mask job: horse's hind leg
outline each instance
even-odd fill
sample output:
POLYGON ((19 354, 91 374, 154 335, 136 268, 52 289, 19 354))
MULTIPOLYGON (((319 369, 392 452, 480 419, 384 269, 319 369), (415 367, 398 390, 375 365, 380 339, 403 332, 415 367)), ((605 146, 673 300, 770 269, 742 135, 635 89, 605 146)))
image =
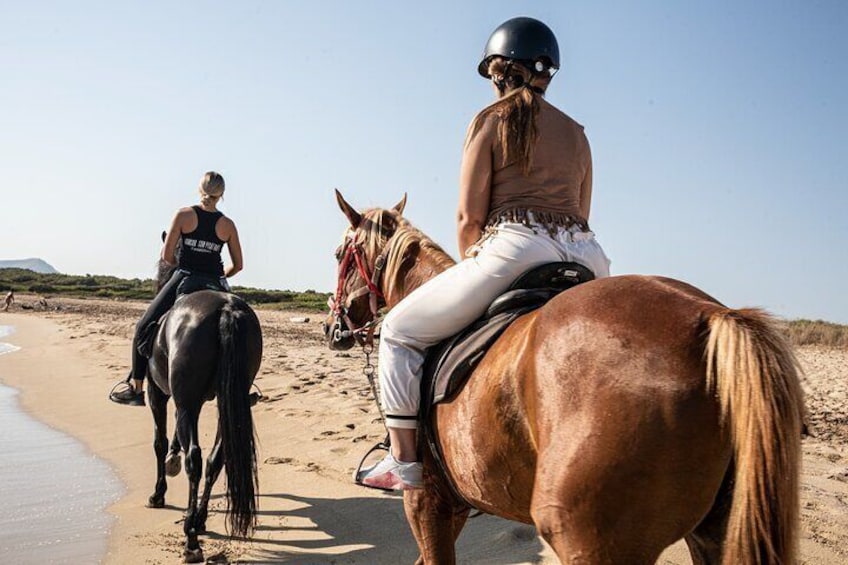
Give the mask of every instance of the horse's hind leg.
POLYGON ((167 448, 167 438, 166 434, 167 420, 167 407, 168 397, 154 383, 148 382, 148 398, 154 421, 154 449, 156 460, 157 479, 154 492, 149 498, 147 506, 151 508, 160 508, 164 506, 167 487, 165 468, 165 456, 167 448))
POLYGON ((633 483, 626 478, 602 472, 604 463, 599 461, 600 451, 581 450, 579 464, 572 460, 567 473, 563 473, 563 450, 548 449, 537 462, 536 479, 529 512, 539 533, 550 545, 562 563, 583 563, 597 565, 647 565, 655 563, 664 546, 650 534, 650 524, 640 522, 642 502, 627 490, 633 483), (640 502, 621 503, 635 498, 640 502))
POLYGON ((687 545, 694 565, 717 565, 721 563, 728 520, 732 499, 732 479, 734 474, 732 465, 720 489, 713 505, 709 512, 693 531, 684 538, 687 545))
POLYGON ((176 477, 180 472, 182 467, 181 460, 181 453, 182 449, 180 444, 178 435, 175 431, 168 454, 165 459, 165 470, 168 477, 176 477))
POLYGON ((220 473, 224 463, 220 430, 216 437, 215 443, 207 459, 205 475, 205 484, 203 493, 200 502, 196 521, 198 534, 206 532, 206 521, 208 514, 208 505, 212 489, 220 473))
POLYGON ((186 545, 184 551, 185 563, 198 563, 204 561, 203 553, 198 541, 196 524, 198 499, 197 495, 202 469, 202 458, 197 436, 199 409, 188 410, 178 407, 177 412, 177 432, 179 441, 186 453, 185 466, 189 482, 189 495, 184 524, 184 532, 186 536, 186 545))

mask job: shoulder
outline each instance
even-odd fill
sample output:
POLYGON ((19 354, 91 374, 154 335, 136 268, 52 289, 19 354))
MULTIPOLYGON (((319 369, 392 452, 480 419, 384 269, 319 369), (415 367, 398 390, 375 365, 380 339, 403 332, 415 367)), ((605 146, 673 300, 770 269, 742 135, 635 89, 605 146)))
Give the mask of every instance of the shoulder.
POLYGON ((225 215, 221 215, 218 219, 216 223, 216 229, 220 232, 228 234, 236 233, 236 226, 234 221, 229 217, 225 215))
POLYGON ((541 103, 542 111, 547 114, 553 119, 561 122, 568 127, 570 127, 582 133, 584 130, 584 126, 569 115, 546 100, 542 98, 541 103))
POLYGON ((189 222, 195 221, 196 215, 194 211, 191 207, 185 207, 177 210, 173 218, 172 225, 183 227, 189 222))
POLYGON ((473 142, 484 142, 488 140, 494 140, 496 136, 498 124, 500 119, 496 112, 492 111, 490 107, 486 107, 474 116, 469 125, 466 132, 466 147, 473 142))

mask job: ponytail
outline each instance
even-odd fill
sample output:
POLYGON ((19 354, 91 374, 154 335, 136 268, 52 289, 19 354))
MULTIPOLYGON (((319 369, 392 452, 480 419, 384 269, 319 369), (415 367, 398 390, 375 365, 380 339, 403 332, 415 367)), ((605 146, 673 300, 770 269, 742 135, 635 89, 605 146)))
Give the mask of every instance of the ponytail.
POLYGON ((511 91, 479 113, 472 124, 466 144, 479 132, 488 117, 493 115, 498 117, 497 138, 501 148, 501 157, 504 165, 517 164, 524 176, 528 175, 532 162, 535 143, 538 133, 536 121, 540 108, 538 97, 541 90, 531 85, 532 73, 522 65, 502 58, 495 58, 490 62, 489 71, 492 77, 502 77, 496 84, 501 91, 510 87, 511 91))

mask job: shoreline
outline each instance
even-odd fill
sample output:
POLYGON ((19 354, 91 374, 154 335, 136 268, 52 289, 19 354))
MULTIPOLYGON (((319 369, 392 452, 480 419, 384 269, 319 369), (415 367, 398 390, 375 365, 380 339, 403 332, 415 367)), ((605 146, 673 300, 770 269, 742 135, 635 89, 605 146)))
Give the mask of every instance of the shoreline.
MULTIPOLYGON (((363 453, 385 435, 366 381, 361 376, 362 359, 358 352, 340 353, 328 351, 321 341, 315 312, 309 325, 292 321, 304 313, 259 310, 266 346, 257 382, 266 397, 252 410, 258 437, 259 497, 259 527, 249 541, 228 538, 224 525, 223 477, 216 485, 210 505, 209 534, 200 537, 206 557, 216 562, 388 564, 414 562, 418 550, 405 520, 400 497, 353 485, 349 475, 363 453)), ((14 354, 0 356, 2 382, 19 390, 21 407, 36 419, 79 440, 86 448, 108 463, 127 490, 107 511, 115 517, 103 563, 180 563, 183 539, 181 520, 188 492, 185 474, 169 479, 165 509, 144 508, 155 481, 150 408, 115 405, 106 398, 109 390, 129 369, 130 332, 145 303, 59 300, 61 312, 10 313, 0 317, 0 325, 13 325, 18 330, 10 340, 25 346, 14 354)), ((843 432, 836 428, 836 440, 812 439, 803 443, 801 563, 837 564, 848 557, 848 519, 840 512, 848 498, 848 479, 838 479, 840 471, 848 477, 848 449, 843 432)), ((457 559, 464 563, 557 563, 552 551, 535 535, 534 528, 485 515, 469 522, 457 545, 457 559)), ((816 409, 817 402, 840 402, 847 392, 844 384, 835 400, 831 366, 844 367, 848 354, 803 350, 802 361, 809 374, 806 385, 819 387, 808 396, 812 407, 825 415, 830 408, 816 409)), ((215 425, 215 403, 207 403, 201 416, 201 446, 204 458, 212 445, 215 425)), ((657 563, 672 565, 691 564, 685 545, 680 541, 664 553, 657 563)), ((169 410, 168 431, 173 431, 173 410, 169 410)))
POLYGON ((42 562, 56 563, 101 561, 105 553, 114 516, 106 508, 120 498, 125 490, 106 461, 96 456, 76 438, 44 424, 20 407, 18 389, 0 383, 0 423, 4 432, 0 437, 0 445, 6 457, 0 460, 0 472, 5 510, 0 517, 0 554, 5 562, 29 563, 42 562))

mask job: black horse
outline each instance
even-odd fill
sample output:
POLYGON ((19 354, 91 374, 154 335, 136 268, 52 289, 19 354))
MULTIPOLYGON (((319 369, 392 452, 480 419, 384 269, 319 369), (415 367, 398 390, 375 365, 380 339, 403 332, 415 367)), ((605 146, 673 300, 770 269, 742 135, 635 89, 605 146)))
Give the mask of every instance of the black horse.
MULTIPOLYGON (((167 400, 173 396, 176 407, 176 431, 168 461, 168 474, 172 476, 179 472, 179 448, 185 453, 186 473, 189 479, 189 496, 184 525, 186 540, 184 556, 187 563, 203 562, 204 558, 196 535, 204 532, 211 489, 223 466, 227 475, 228 523, 231 533, 245 537, 254 526, 256 519, 257 468, 250 396, 250 389, 261 362, 262 336, 258 318, 248 304, 234 294, 210 290, 200 290, 180 297, 161 322, 153 340, 148 370, 148 398, 154 421, 154 447, 157 463, 157 479, 154 493, 149 498, 149 507, 164 507, 166 490, 167 416, 167 400), (197 497, 202 465, 201 451, 198 442, 198 420, 203 404, 217 397, 218 427, 215 443, 207 460, 204 492, 199 503, 197 497)), ((168 281, 175 269, 160 261, 158 281, 160 287, 168 281)))

